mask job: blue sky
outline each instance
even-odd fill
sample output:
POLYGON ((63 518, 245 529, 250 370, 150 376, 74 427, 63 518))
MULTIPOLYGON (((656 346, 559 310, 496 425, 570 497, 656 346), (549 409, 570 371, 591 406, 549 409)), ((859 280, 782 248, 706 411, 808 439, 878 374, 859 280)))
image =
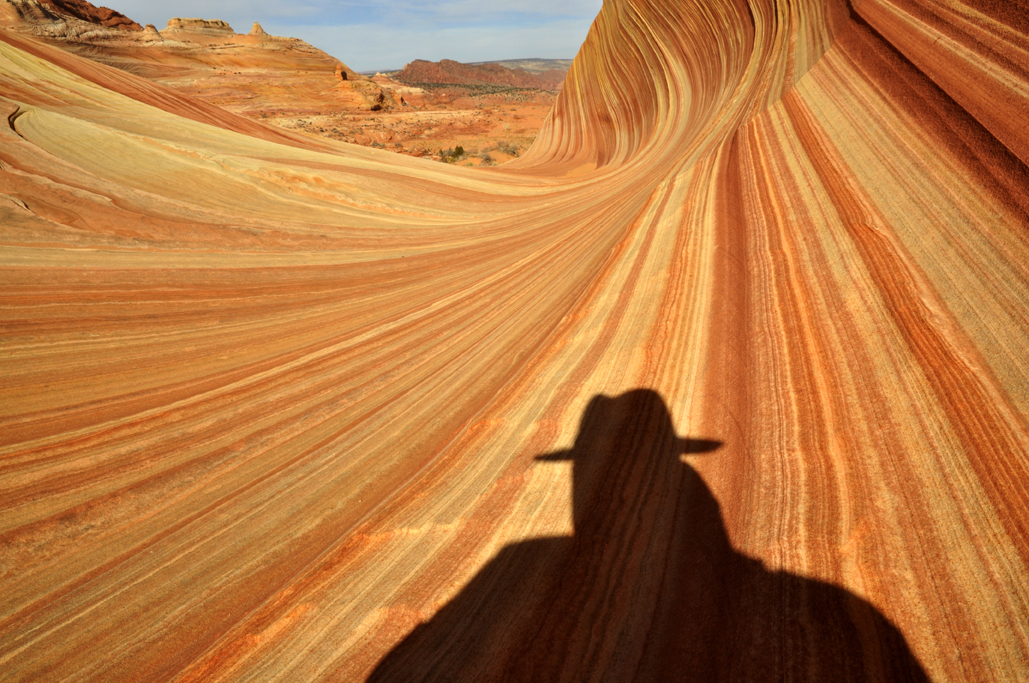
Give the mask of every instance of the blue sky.
POLYGON ((370 0, 366 2, 327 0, 166 0, 157 4, 151 0, 103 0, 93 3, 108 5, 143 24, 151 23, 161 30, 172 16, 227 20, 237 32, 247 33, 256 20, 270 33, 301 38, 328 52, 357 71, 395 69, 414 59, 454 59, 465 62, 521 58, 571 58, 576 54, 602 4, 602 0, 448 0, 425 3, 417 0, 370 0))

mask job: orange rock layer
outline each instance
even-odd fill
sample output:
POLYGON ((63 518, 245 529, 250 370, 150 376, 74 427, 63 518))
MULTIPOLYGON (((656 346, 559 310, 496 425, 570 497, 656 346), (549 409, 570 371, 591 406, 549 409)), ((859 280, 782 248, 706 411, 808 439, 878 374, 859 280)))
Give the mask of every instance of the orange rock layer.
POLYGON ((990 2, 698 0, 609 0, 599 15, 534 148, 495 171, 458 168, 273 130, 53 48, 0 32, 0 241, 0 670, 5 680, 204 681, 239 680, 1023 680, 1029 677, 1029 172, 1029 53, 1023 16, 990 2))

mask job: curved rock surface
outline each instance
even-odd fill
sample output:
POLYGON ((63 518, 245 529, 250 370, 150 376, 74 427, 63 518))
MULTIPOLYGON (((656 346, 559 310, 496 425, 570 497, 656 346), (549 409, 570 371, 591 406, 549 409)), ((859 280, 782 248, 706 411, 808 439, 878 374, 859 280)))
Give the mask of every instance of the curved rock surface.
POLYGON ((80 20, 98 24, 110 28, 115 28, 139 31, 143 29, 139 24, 119 12, 106 7, 96 7, 86 0, 39 0, 60 14, 68 15, 80 20))
POLYGON ((116 70, 3 31, 0 35, 0 327, 0 667, 4 680, 650 680, 692 677, 726 680, 1024 680, 1029 678, 1029 172, 1029 53, 1022 11, 991 2, 699 0, 607 0, 534 148, 499 170, 463 169, 273 130, 116 70))
POLYGON ((89 44, 96 40, 116 40, 120 38, 131 40, 135 33, 143 30, 138 24, 121 14, 104 7, 96 7, 84 0, 1 0, 0 5, 0 29, 11 29, 57 40, 89 44))

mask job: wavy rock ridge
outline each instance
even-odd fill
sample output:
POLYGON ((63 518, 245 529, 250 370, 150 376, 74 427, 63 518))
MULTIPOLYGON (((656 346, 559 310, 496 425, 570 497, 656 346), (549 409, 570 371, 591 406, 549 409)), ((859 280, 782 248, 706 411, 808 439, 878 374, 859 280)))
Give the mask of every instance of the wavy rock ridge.
POLYGON ((608 0, 597 19, 536 145, 518 161, 492 172, 456 168, 273 130, 178 95, 141 79, 0 31, 1 134, 0 373, 0 667, 6 680, 497 680, 677 679, 686 672, 728 680, 1020 680, 1029 678, 1029 360, 1029 178, 1025 112, 1029 111, 1029 55, 1023 11, 977 0, 825 2, 608 0))
POLYGON ((143 28, 137 23, 122 14, 107 7, 97 7, 85 0, 39 0, 60 14, 68 15, 81 20, 99 24, 111 28, 118 28, 139 31, 143 28))

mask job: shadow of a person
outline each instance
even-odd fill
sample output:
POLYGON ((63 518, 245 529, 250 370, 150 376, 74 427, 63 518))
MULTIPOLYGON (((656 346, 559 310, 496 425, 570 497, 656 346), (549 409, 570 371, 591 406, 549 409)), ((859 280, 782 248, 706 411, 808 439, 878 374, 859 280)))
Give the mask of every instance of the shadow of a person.
POLYGON ((717 501, 696 471, 679 456, 716 450, 721 442, 678 438, 663 399, 652 390, 635 390, 614 398, 596 395, 588 406, 572 450, 538 456, 538 460, 572 460, 574 537, 535 539, 506 547, 457 596, 426 623, 419 626, 381 661, 369 680, 376 683, 426 681, 928 681, 901 634, 870 603, 830 584, 764 568, 761 562, 732 550, 717 501))

